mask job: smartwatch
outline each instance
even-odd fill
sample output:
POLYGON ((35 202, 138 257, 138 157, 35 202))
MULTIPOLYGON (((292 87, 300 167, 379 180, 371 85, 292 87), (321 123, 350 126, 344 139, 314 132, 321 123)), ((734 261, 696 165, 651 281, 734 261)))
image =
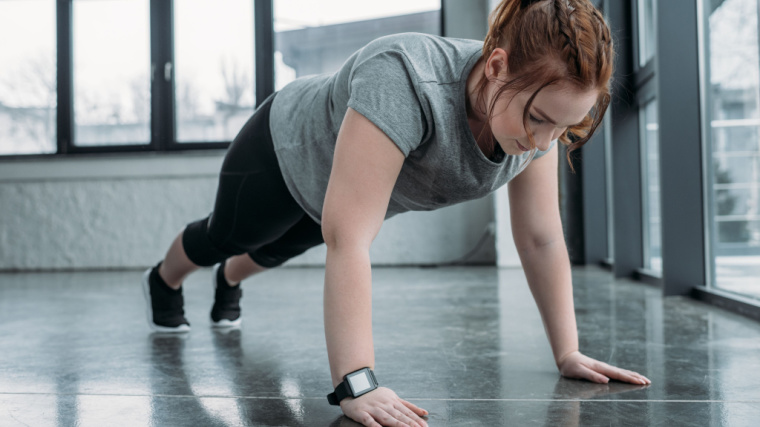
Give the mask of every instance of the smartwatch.
POLYGON ((378 384, 373 371, 367 367, 350 373, 345 376, 343 381, 336 387, 334 392, 327 395, 328 402, 332 405, 339 405, 340 401, 347 397, 351 397, 355 398, 365 394, 378 388, 378 384))

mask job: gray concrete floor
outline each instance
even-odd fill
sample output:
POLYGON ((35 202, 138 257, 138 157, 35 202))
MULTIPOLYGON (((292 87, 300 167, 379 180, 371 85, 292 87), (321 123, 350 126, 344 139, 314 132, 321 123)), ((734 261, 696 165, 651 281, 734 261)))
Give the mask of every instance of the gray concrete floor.
MULTIPOLYGON (((378 381, 428 411, 430 426, 646 426, 757 426, 760 415, 760 324, 686 298, 661 298, 657 289, 625 280, 614 280, 609 272, 593 267, 573 269, 581 350, 592 357, 643 373, 654 382, 646 387, 613 382, 607 385, 559 378, 540 319, 521 270, 471 267, 432 269, 378 268, 374 270, 374 332, 378 381)), ((331 387, 322 323, 322 269, 277 269, 244 282, 243 329, 224 333, 210 330, 208 316, 212 295, 209 270, 194 274, 185 285, 186 312, 194 330, 185 336, 151 335, 146 322, 138 272, 109 272, 0 274, 0 426, 102 426, 106 425, 163 426, 357 426, 324 399, 331 387)))

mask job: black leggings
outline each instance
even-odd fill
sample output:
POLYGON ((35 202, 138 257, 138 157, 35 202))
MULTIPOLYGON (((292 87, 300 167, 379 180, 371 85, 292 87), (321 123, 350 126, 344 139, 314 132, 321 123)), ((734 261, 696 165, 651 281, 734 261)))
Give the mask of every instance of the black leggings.
POLYGON ((214 210, 210 216, 188 224, 183 234, 182 243, 186 254, 193 263, 200 266, 211 266, 232 256, 248 253, 252 260, 261 266, 269 268, 275 267, 317 245, 324 243, 320 225, 308 216, 292 197, 283 179, 274 150, 269 127, 269 112, 275 93, 261 104, 233 141, 225 157, 220 175, 214 210))

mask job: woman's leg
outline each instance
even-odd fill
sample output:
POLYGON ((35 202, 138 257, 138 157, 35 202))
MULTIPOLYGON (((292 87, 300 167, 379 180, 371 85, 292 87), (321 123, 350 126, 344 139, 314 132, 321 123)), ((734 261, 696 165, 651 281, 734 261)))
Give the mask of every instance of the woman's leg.
POLYGON ((227 259, 224 265, 224 276, 227 282, 232 286, 237 286, 240 282, 257 273, 268 270, 269 269, 259 265, 251 259, 248 254, 241 254, 227 259))
POLYGON ((176 290, 180 288, 185 278, 192 272, 200 268, 190 260, 185 252, 182 241, 183 238, 184 228, 174 240, 170 246, 164 259, 159 268, 158 273, 169 287, 176 290))

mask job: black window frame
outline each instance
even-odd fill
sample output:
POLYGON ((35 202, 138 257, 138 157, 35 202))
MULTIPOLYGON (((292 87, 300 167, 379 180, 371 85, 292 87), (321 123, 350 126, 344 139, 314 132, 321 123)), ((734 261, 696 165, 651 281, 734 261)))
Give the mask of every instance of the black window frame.
MULTIPOLYGON (((129 144, 89 146, 77 146, 74 142, 73 89, 73 0, 56 0, 57 26, 57 114, 57 152, 52 154, 33 154, 2 157, 54 157, 73 154, 155 152, 172 152, 203 149, 226 149, 231 141, 205 142, 177 142, 174 105, 175 64, 174 57, 174 0, 150 0, 150 51, 151 73, 151 141, 147 144, 129 144), (165 70, 169 71, 169 79, 165 79, 165 70)), ((254 91, 257 105, 274 91, 274 32, 272 0, 253 0, 254 4, 254 18, 255 58, 256 62, 254 91)))
MULTIPOLYGON (((79 146, 74 143, 74 119, 73 20, 73 0, 56 0, 56 54, 57 63, 56 152, 0 155, 0 161, 16 159, 45 158, 57 158, 75 155, 147 153, 172 153, 202 150, 222 150, 227 148, 232 141, 204 142, 177 142, 174 103, 175 66, 174 55, 174 0, 149 0, 150 20, 151 106, 151 141, 147 144, 91 145, 79 146), (170 80, 164 77, 166 64, 170 64, 170 80)), ((274 0, 251 0, 254 5, 254 33, 255 79, 254 92, 257 106, 275 91, 274 0)), ((440 4, 441 34, 445 35, 444 21, 446 1, 442 0, 440 4)))

